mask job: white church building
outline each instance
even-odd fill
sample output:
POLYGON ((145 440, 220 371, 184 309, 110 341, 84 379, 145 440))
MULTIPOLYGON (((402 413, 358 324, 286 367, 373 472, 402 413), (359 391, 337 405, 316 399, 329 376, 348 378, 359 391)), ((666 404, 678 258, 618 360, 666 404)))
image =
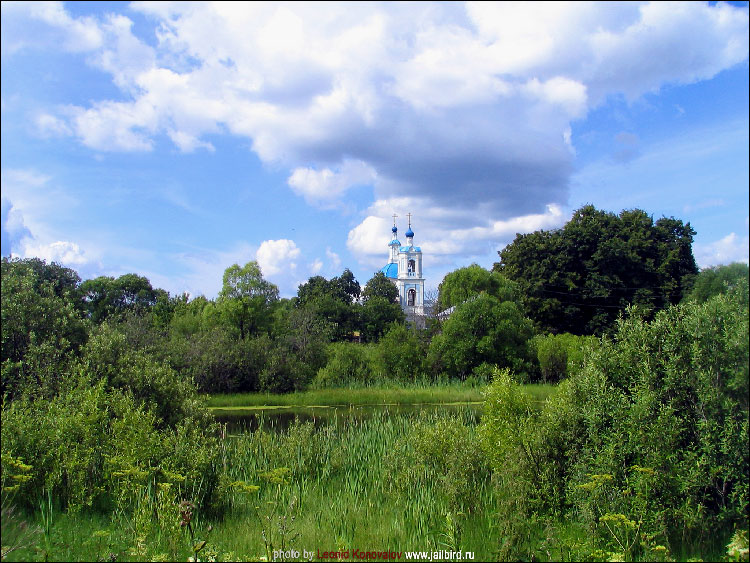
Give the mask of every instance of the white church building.
POLYGON ((407 214, 409 221, 408 229, 405 234, 407 243, 403 246, 398 239, 398 230, 395 223, 396 215, 394 214, 394 224, 392 228, 392 239, 389 245, 389 261, 380 271, 398 287, 400 304, 408 319, 413 321, 419 318, 423 318, 425 313, 424 294, 424 279, 422 271, 422 252, 420 247, 413 244, 414 233, 411 227, 411 214, 407 214))

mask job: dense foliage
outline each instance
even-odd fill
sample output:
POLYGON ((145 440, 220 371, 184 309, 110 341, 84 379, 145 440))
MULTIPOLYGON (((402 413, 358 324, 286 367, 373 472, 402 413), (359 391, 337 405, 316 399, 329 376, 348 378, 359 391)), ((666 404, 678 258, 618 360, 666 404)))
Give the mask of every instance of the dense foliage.
POLYGON ((703 269, 696 278, 692 289, 687 298, 700 302, 704 302, 716 295, 722 294, 740 285, 748 286, 748 264, 740 263, 733 263, 729 265, 720 266, 703 269))
MULTIPOLYGON (((473 542, 500 559, 666 560, 681 553, 703 553, 715 541, 742 547, 748 523, 748 268, 743 263, 696 271, 691 249, 692 229, 673 218, 654 221, 641 211, 623 211, 618 217, 586 206, 562 230, 521 236, 501 254, 503 261, 493 272, 474 264, 447 274, 440 287, 436 310, 444 313, 419 328, 405 320, 395 284, 377 272, 362 289, 349 269, 333 279, 312 276, 292 299, 282 299, 255 262, 227 267, 218 298, 172 296, 135 274, 81 281, 76 271, 39 260, 2 259, 2 474, 4 534, 11 504, 28 512, 107 515, 133 545, 128 554, 138 559, 181 557, 179 521, 197 507, 207 519, 254 512, 257 521, 286 523, 297 501, 322 506, 332 491, 346 491, 346 499, 364 508, 370 522, 397 523, 408 531, 373 531, 373 539, 428 541, 435 547, 459 547, 465 525, 473 528, 473 542), (489 381, 481 425, 471 418, 439 417, 397 422, 382 420, 341 431, 297 424, 278 437, 263 431, 231 444, 206 409, 200 393, 278 392, 382 385, 394 390, 450 380, 472 385, 489 381), (556 383, 555 391, 543 405, 526 393, 526 382, 556 383), (264 515, 250 499, 257 492, 264 501, 264 515)), ((332 518, 307 510, 308 537, 316 539, 322 522, 329 535, 354 536, 345 527, 354 514, 332 518)), ((257 532, 265 539, 272 532, 262 524, 257 532)))
POLYGON ((693 230, 689 224, 673 218, 662 218, 655 221, 642 210, 626 210, 617 215, 599 210, 589 204, 575 212, 572 218, 562 229, 517 235, 514 241, 499 252, 501 260, 494 269, 518 283, 528 315, 545 331, 600 335, 611 327, 619 315, 629 306, 636 306, 649 315, 681 300, 690 289, 694 277, 698 272, 692 252, 693 230))
POLYGON ((687 303, 661 311, 650 323, 637 315, 619 321, 614 335, 590 350, 582 369, 561 385, 560 392, 539 411, 533 411, 527 398, 508 372, 499 373, 488 393, 482 431, 485 447, 500 483, 512 500, 507 510, 528 514, 570 512, 597 538, 597 544, 609 557, 650 559, 657 556, 657 546, 674 549, 692 542, 702 546, 711 541, 706 530, 720 530, 728 537, 734 526, 747 529, 748 519, 748 291, 746 285, 701 304, 687 303))

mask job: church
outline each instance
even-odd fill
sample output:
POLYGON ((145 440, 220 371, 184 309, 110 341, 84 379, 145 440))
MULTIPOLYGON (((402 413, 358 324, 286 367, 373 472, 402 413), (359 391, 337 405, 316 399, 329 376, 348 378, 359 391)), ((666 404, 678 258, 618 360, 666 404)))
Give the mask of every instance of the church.
POLYGON ((397 215, 393 215, 394 221, 389 249, 389 261, 380 271, 398 287, 400 304, 408 319, 413 321, 424 317, 424 280, 422 272, 422 253, 421 248, 413 243, 414 233, 411 227, 411 212, 408 216, 408 229, 405 234, 407 243, 403 246, 398 239, 398 230, 396 224, 397 215))

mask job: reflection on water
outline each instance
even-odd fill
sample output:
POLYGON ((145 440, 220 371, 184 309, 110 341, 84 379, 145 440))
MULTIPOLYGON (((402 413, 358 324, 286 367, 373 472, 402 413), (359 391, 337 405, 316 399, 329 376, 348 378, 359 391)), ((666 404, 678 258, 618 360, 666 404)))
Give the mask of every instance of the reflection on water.
POLYGON ((311 421, 316 427, 332 424, 340 425, 363 420, 379 414, 390 416, 404 416, 415 417, 425 412, 429 413, 439 411, 462 415, 467 420, 475 424, 479 422, 482 410, 482 403, 448 404, 381 405, 289 407, 235 409, 213 409, 214 415, 217 421, 226 425, 227 435, 233 435, 254 431, 259 428, 280 431, 286 430, 297 418, 301 422, 311 421))

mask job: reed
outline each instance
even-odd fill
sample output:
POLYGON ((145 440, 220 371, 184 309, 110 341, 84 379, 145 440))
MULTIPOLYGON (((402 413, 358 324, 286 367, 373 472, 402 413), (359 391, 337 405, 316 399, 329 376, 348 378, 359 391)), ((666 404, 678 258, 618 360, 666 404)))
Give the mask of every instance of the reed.
MULTIPOLYGON (((419 468, 419 487, 411 489, 396 481, 404 478, 400 456, 409 456, 409 451, 421 446, 415 442, 415 428, 431 426, 448 415, 433 413, 422 416, 379 416, 345 425, 330 425, 318 430, 310 423, 298 423, 281 432, 263 430, 224 440, 228 481, 258 484, 260 488, 252 498, 239 490, 229 493, 229 514, 213 537, 216 542, 232 547, 232 554, 265 555, 264 537, 281 537, 283 524, 299 550, 428 550, 447 549, 446 538, 450 538, 465 551, 474 551, 477 560, 491 559, 494 548, 490 539, 493 499, 489 471, 475 475, 478 503, 472 510, 460 510, 440 476, 448 469, 426 465, 419 468), (282 479, 273 479, 274 471, 284 467, 282 479)), ((474 413, 468 411, 465 416, 450 416, 450 425, 465 427, 473 437, 474 413)))
MULTIPOLYGON (((258 393, 226 394, 211 395, 207 397, 208 407, 251 407, 274 406, 317 406, 406 404, 482 402, 484 386, 478 386, 462 383, 438 385, 426 385, 418 384, 398 386, 384 386, 322 389, 284 394, 258 393)), ((539 385, 534 387, 554 389, 553 385, 539 385)))

